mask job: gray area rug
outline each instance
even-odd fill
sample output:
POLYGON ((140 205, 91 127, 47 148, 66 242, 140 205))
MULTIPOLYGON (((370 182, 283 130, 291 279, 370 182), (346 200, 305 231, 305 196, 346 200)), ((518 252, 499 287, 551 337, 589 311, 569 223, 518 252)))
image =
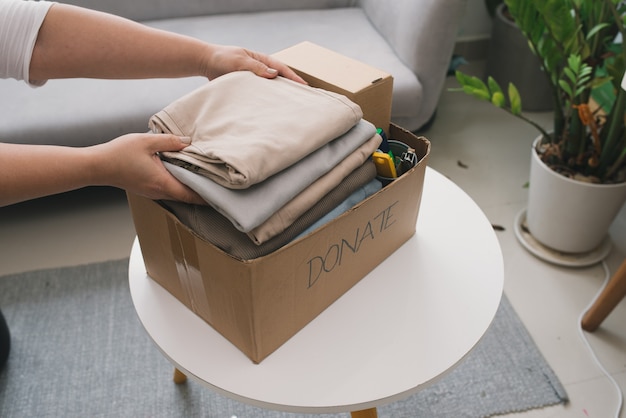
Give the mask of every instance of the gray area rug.
MULTIPOLYGON (((172 382, 173 368, 153 344, 141 326, 133 308, 128 287, 127 259, 74 267, 38 271, 0 277, 0 304, 12 333, 12 350, 7 365, 0 373, 0 417, 158 417, 291 418, 312 416, 264 410, 228 399, 191 380, 180 386, 172 382)), ((379 417, 485 417, 568 402, 565 390, 539 351, 505 297, 492 325, 481 342, 459 366, 434 385, 402 401, 378 407, 379 417)), ((349 413, 318 416, 348 418, 349 413)))

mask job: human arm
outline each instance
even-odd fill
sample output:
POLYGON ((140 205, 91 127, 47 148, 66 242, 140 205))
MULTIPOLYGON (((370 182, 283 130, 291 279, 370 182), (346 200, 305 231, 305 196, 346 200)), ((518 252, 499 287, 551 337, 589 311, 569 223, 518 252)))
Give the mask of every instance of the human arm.
POLYGON ((195 76, 204 76, 210 79, 232 71, 249 70, 263 77, 272 78, 279 74, 300 82, 305 82, 287 66, 269 56, 237 47, 209 44, 194 38, 149 27, 122 17, 61 3, 52 6, 42 24, 34 48, 30 64, 30 81, 43 81, 48 79, 81 77, 114 79, 165 78, 195 76))
POLYGON ((164 134, 128 134, 102 144, 84 148, 0 143, 0 207, 43 196, 59 193, 93 185, 107 185, 117 187, 154 199, 165 199, 185 201, 189 203, 206 204, 198 195, 171 176, 160 162, 157 151, 178 151, 188 145, 177 136, 164 134))
MULTIPOLYGON (((204 76, 210 79, 231 71, 250 70, 261 76, 272 78, 278 74, 301 81, 288 67, 270 57, 240 48, 207 44, 196 39, 154 29, 116 16, 64 4, 54 4, 48 11, 37 34, 29 65, 23 72, 17 71, 9 76, 26 73, 33 84, 53 78, 85 77, 90 78, 135 78, 204 76), (268 67, 277 70, 268 72, 268 67)), ((0 206, 92 185, 104 184, 119 187, 155 199, 170 199, 196 203, 204 203, 197 195, 169 174, 158 158, 157 153, 163 151, 178 151, 186 146, 166 135, 130 134, 95 147, 75 148, 27 145, 0 144, 0 206)))

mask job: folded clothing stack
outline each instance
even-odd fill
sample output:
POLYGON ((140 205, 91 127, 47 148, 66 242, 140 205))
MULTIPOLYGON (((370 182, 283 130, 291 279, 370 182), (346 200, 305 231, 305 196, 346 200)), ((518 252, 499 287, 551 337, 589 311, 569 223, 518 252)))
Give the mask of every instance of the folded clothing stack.
POLYGON ((173 202, 161 202, 185 224, 208 241, 238 258, 251 259, 274 251, 318 222, 347 199, 351 202, 358 196, 368 197, 380 188, 375 167, 369 158, 382 142, 374 126, 363 119, 360 107, 342 95, 293 82, 284 78, 266 79, 242 70, 224 75, 172 103, 149 120, 152 132, 169 133, 191 137, 191 144, 182 151, 161 153, 165 167, 177 178, 204 198, 209 206, 196 206, 173 202))

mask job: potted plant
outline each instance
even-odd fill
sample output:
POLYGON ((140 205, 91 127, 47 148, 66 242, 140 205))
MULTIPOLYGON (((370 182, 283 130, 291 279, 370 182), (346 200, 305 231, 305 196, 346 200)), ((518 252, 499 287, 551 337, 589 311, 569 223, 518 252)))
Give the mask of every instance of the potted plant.
POLYGON ((618 33, 626 40, 624 13, 626 8, 619 0, 504 0, 509 12, 524 35, 531 49, 538 57, 552 94, 554 116, 552 128, 545 129, 522 113, 522 101, 518 88, 510 82, 505 92, 491 76, 486 83, 480 79, 457 71, 456 76, 462 91, 491 103, 537 128, 539 135, 532 146, 528 205, 526 212, 527 227, 534 238, 544 245, 561 252, 580 253, 592 251, 602 243, 612 222, 626 199, 626 92, 620 85, 624 76, 626 53, 622 45, 614 42, 618 33))

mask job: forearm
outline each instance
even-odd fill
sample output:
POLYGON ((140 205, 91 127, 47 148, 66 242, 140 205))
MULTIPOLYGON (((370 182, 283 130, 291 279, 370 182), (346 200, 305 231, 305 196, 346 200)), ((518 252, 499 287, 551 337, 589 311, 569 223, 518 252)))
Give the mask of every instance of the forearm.
POLYGON ((95 156, 90 148, 78 148, 50 146, 24 145, 0 143, 0 207, 26 200, 76 189, 93 184, 99 184, 97 168, 95 164, 95 156))
POLYGON ((55 4, 48 13, 40 29, 31 60, 30 71, 30 80, 40 80, 77 77, 118 79, 123 78, 183 77, 189 76, 204 75, 207 56, 212 54, 212 46, 193 38, 151 28, 117 16, 63 4, 55 4))
POLYGON ((127 134, 104 143, 88 147, 77 148, 56 146, 5 144, 0 142, 0 207, 34 198, 63 192, 93 185, 104 185, 116 187, 153 199, 179 200, 190 203, 205 204, 202 198, 190 189, 176 180, 165 168, 161 162, 158 153, 162 151, 180 151, 189 144, 189 139, 166 134, 127 134))

